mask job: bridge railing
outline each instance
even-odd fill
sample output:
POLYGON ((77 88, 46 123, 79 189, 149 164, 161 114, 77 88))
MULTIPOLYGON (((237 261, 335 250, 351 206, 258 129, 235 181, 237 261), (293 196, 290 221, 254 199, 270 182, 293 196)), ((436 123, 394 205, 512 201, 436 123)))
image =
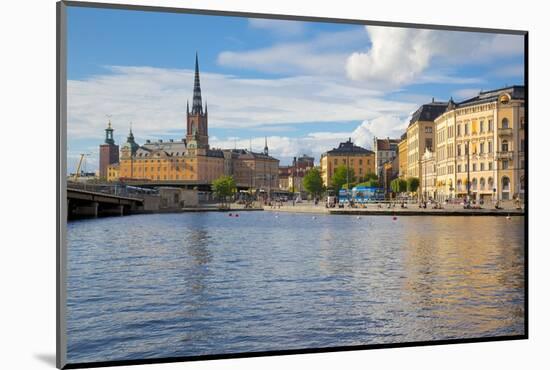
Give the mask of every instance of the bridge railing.
POLYGON ((128 185, 124 184, 110 184, 88 183, 69 181, 67 183, 67 189, 72 189, 88 191, 113 195, 124 197, 134 197, 146 194, 154 195, 158 195, 158 190, 154 189, 142 188, 128 185))

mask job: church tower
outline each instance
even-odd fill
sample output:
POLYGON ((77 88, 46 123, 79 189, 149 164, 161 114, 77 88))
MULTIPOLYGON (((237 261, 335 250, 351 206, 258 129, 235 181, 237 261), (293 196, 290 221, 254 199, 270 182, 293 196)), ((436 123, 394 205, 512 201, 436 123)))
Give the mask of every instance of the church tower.
POLYGON ((105 138, 104 143, 100 145, 99 152, 99 174, 101 179, 106 179, 107 177, 108 166, 115 163, 119 163, 119 146, 115 144, 113 134, 114 130, 111 125, 111 121, 109 119, 108 126, 105 130, 105 138))
POLYGON ((186 141, 189 149, 209 149, 208 138, 208 118, 207 105, 203 111, 200 81, 198 59, 198 54, 196 54, 195 67, 193 98, 191 110, 189 112, 189 103, 187 103, 187 128, 186 141))

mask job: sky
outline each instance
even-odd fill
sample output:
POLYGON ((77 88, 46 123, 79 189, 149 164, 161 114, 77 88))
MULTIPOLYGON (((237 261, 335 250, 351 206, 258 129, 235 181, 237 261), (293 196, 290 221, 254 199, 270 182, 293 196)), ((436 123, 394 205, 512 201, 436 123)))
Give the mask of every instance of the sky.
POLYGON ((186 102, 192 100, 195 54, 198 52, 203 102, 208 102, 210 146, 217 148, 251 148, 261 152, 266 137, 271 155, 280 159, 281 164, 289 164, 294 156, 313 155, 317 164, 321 154, 350 138, 358 145, 371 149, 374 137, 399 137, 404 133, 411 115, 420 105, 432 101, 462 100, 484 91, 524 83, 524 51, 523 36, 514 35, 275 20, 250 18, 69 7, 67 32, 68 120, 68 171, 73 173, 81 153, 86 155, 84 170, 93 172, 98 168, 99 145, 104 141, 106 124, 111 120, 116 144, 123 145, 131 124, 137 143, 143 144, 147 139, 180 139, 185 136, 186 102))

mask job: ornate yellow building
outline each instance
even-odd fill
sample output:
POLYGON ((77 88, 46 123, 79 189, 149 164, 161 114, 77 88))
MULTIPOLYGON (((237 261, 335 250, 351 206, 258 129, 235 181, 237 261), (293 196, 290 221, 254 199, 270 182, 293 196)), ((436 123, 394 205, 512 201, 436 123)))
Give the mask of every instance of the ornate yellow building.
POLYGON ((206 104, 203 109, 201 93, 198 60, 198 55, 195 61, 195 69, 193 99, 191 111, 187 103, 186 137, 180 140, 154 141, 147 140, 142 146, 136 142, 131 128, 126 142, 121 149, 120 163, 109 166, 108 175, 108 181, 124 180, 165 182, 184 181, 188 183, 209 184, 214 180, 224 175, 230 175, 234 177, 238 186, 260 190, 276 189, 278 185, 278 167, 279 161, 268 154, 267 139, 264 151, 260 153, 240 149, 228 150, 214 149, 210 147, 208 140, 208 110, 206 104))
POLYGON ((407 161, 406 177, 418 177, 420 185, 417 192, 421 195, 424 191, 423 186, 423 179, 422 156, 426 150, 434 150, 434 135, 435 127, 434 120, 445 111, 448 103, 440 102, 435 102, 433 99, 431 103, 422 105, 413 115, 406 132, 407 136, 407 161))
POLYGON ((437 176, 436 197, 441 200, 449 198, 470 196, 474 199, 493 200, 507 200, 515 197, 524 198, 525 142, 524 86, 513 86, 495 90, 483 92, 476 96, 459 103, 449 101, 445 112, 435 120, 436 128, 436 166, 437 176))
POLYGON ((398 145, 398 167, 399 165, 398 176, 401 178, 407 178, 408 158, 407 135, 406 133, 401 136, 401 139, 398 145))
POLYGON ((352 169, 357 179, 364 177, 368 174, 375 174, 375 153, 367 149, 354 145, 350 139, 346 142, 340 143, 339 147, 326 152, 321 155, 321 175, 325 186, 330 187, 332 183, 332 177, 336 168, 342 165, 352 169))
POLYGON ((180 181, 203 183, 210 183, 224 174, 224 155, 222 150, 210 148, 208 141, 208 115, 207 106, 203 107, 201 93, 198 60, 198 55, 195 61, 195 69, 193 99, 191 112, 187 103, 187 131, 185 139, 176 141, 172 140, 167 141, 159 140, 154 142, 148 141, 141 146, 136 143, 131 128, 127 141, 122 148, 119 169, 119 179, 124 180, 180 181))

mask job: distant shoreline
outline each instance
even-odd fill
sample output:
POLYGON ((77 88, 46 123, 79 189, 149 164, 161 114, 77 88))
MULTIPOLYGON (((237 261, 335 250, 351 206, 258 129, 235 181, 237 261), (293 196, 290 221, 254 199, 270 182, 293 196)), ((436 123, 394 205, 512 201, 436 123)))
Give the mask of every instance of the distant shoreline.
POLYGON ((374 204, 371 208, 346 208, 342 209, 338 208, 326 208, 323 206, 310 207, 304 206, 285 206, 278 208, 264 207, 265 211, 275 212, 294 213, 326 214, 329 215, 356 215, 369 216, 373 215, 382 216, 462 216, 525 216, 524 210, 508 209, 499 210, 493 209, 420 209, 410 208, 404 209, 399 207, 389 209, 385 208, 374 208, 374 204))

